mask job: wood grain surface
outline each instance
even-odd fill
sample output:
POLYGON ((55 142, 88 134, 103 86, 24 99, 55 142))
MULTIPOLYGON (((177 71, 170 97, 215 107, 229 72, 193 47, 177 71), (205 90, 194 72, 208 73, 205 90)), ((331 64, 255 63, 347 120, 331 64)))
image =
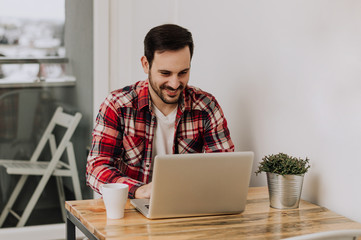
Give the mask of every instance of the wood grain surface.
POLYGON ((298 209, 285 210, 274 209, 269 207, 268 191, 266 187, 249 188, 246 210, 241 214, 168 219, 150 220, 146 218, 131 206, 128 200, 126 207, 124 219, 112 220, 106 218, 106 211, 102 199, 74 201, 66 201, 66 209, 82 222, 87 228, 91 232, 100 239, 174 239, 178 240, 189 239, 279 239, 311 233, 343 229, 361 229, 361 223, 356 222, 335 213, 323 207, 318 206, 302 200, 298 209))

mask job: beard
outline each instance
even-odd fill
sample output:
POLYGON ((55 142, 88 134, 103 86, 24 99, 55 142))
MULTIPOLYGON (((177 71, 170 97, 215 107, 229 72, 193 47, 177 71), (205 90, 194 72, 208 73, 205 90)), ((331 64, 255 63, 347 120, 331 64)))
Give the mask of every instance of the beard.
POLYGON ((176 89, 175 89, 165 84, 163 84, 158 87, 152 80, 151 74, 149 72, 149 77, 148 75, 150 85, 153 90, 162 101, 167 104, 177 104, 181 95, 179 92, 176 96, 169 96, 165 91, 165 90, 176 91, 182 92, 185 87, 181 82, 180 86, 176 89))

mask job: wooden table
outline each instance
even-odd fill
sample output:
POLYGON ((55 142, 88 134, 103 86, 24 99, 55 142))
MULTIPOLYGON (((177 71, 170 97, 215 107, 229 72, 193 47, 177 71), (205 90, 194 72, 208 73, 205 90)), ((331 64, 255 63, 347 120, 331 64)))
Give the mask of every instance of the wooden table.
POLYGON ((75 228, 74 224, 91 239, 207 239, 280 239, 288 237, 318 232, 342 229, 361 229, 361 223, 355 222, 345 217, 339 215, 323 207, 301 200, 299 209, 283 210, 274 209, 269 207, 268 191, 266 187, 249 188, 246 210, 242 214, 185 218, 181 218, 154 220, 150 220, 146 218, 132 207, 128 201, 123 219, 115 220, 107 219, 104 205, 102 199, 91 200, 71 201, 66 201, 67 217, 67 235, 68 239, 75 239, 75 228))

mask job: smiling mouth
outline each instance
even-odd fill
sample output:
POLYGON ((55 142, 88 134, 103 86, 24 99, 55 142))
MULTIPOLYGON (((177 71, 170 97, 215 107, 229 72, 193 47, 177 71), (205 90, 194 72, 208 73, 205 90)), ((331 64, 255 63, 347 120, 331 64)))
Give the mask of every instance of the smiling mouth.
POLYGON ((180 86, 176 89, 169 87, 165 86, 164 85, 163 90, 165 90, 166 95, 167 95, 172 98, 177 97, 181 91, 182 91, 184 87, 182 85, 180 86))
POLYGON ((168 89, 164 89, 166 90, 166 94, 170 97, 176 97, 178 94, 180 89, 172 90, 168 89))

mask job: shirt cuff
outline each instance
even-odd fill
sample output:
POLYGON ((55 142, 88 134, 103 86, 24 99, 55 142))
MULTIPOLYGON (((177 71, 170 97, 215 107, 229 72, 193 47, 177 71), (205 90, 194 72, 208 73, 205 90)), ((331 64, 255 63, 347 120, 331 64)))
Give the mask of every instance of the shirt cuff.
POLYGON ((137 189, 143 185, 144 184, 140 184, 138 185, 133 185, 133 186, 129 188, 128 197, 130 199, 135 199, 135 193, 137 189))

